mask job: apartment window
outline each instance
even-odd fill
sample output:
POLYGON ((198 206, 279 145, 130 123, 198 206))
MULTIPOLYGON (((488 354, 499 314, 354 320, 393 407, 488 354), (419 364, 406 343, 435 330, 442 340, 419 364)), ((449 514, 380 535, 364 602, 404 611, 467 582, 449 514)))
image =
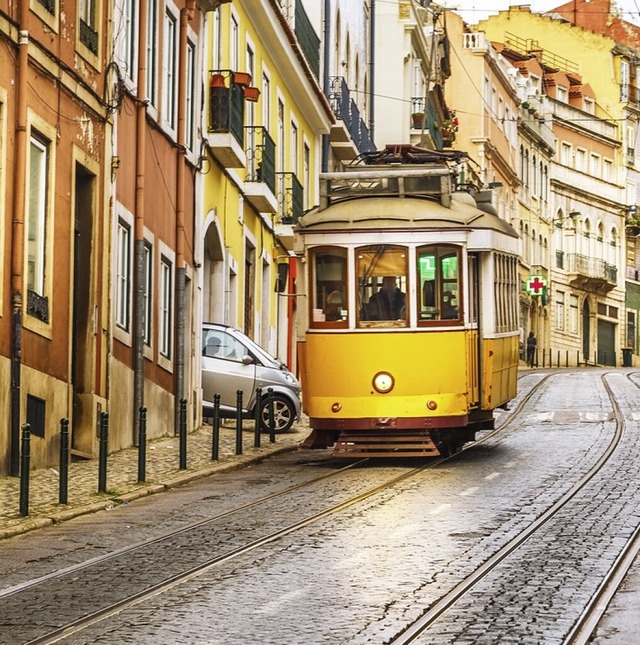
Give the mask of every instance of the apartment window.
POLYGON ((157 80, 158 76, 157 67, 158 39, 158 0, 148 0, 147 44, 147 60, 146 91, 147 97, 153 106, 157 106, 157 80))
POLYGON ((163 256, 160 265, 160 283, 159 322, 160 326, 159 331, 159 351, 161 355, 167 358, 171 358, 172 331, 173 325, 173 276, 172 272, 173 268, 170 260, 163 256))
POLYGON ((176 101, 177 81, 176 68, 177 46, 177 19, 168 8, 165 13, 164 26, 163 69, 163 92, 162 111, 164 119, 171 129, 175 129, 176 125, 176 101))
POLYGON ((136 77, 137 57, 137 45, 138 3, 134 0, 122 0, 122 8, 119 31, 122 34, 121 49, 122 66, 127 76, 130 80, 134 81, 136 77))
POLYGON ((590 174, 595 177, 600 178, 602 175, 602 161, 600 155, 592 153, 590 156, 590 174))
POLYGON ((595 113, 595 102, 592 98, 586 97, 584 99, 583 110, 588 113, 594 115, 595 113))
POLYGON ((570 144, 563 142, 561 146, 561 163, 566 166, 570 166, 572 159, 572 148, 570 144))
POLYGON ((587 168, 586 163, 586 151, 577 147, 575 155, 575 169, 583 172, 586 172, 587 168))
POLYGON ((123 220, 119 218, 116 234, 116 247, 115 251, 116 255, 115 288, 115 317, 116 325, 126 331, 130 330, 130 316, 131 284, 130 280, 131 270, 131 227, 123 220))
POLYGON ((29 173, 29 186, 27 236, 27 288, 35 294, 45 297, 45 261, 47 222, 47 205, 49 150, 48 143, 36 136, 32 136, 30 142, 29 173))
POLYGON ((263 74, 262 79, 262 122, 263 126, 269 129, 270 125, 270 81, 269 77, 265 74, 263 74))
POLYGON ((38 0, 39 4, 43 6, 47 11, 53 15, 55 15, 55 0, 38 0))
POLYGON ((630 70, 628 61, 621 61, 620 74, 620 98, 621 102, 629 102, 629 90, 630 70))
POLYGON ((636 131, 634 125, 627 125, 626 130, 626 137, 627 157, 628 163, 634 163, 635 156, 636 131))
POLYGON ((603 179, 609 182, 613 181, 614 174, 613 171, 613 161, 604 159, 603 164, 603 179))
POLYGON ((568 90, 566 86, 558 85, 557 88, 556 96, 557 100, 564 103, 568 103, 568 90))
POLYGON ((98 50, 97 15, 97 0, 80 0, 78 7, 80 22, 80 40, 93 54, 97 54, 98 50))
POLYGON ((569 332, 573 334, 578 334, 578 321, 579 317, 578 304, 578 297, 574 295, 570 295, 569 310, 569 332))
POLYGON ((144 259, 143 257, 144 270, 144 342, 146 346, 151 346, 152 330, 152 300, 153 274, 152 270, 153 264, 153 250, 151 244, 145 240, 144 247, 144 259))
POLYGON ((189 150, 193 150, 194 138, 194 122, 195 100, 195 78, 196 56, 196 49, 194 44, 189 40, 187 44, 186 61, 186 103, 185 126, 185 142, 189 150))
POLYGON ((291 121, 291 146, 290 169, 291 171, 296 174, 298 173, 298 129, 295 123, 291 121))
POLYGON ((230 65, 232 70, 238 71, 239 48, 239 26, 237 17, 233 15, 231 18, 230 31, 230 65))
POLYGON ((304 197, 305 211, 310 207, 309 203, 311 190, 310 165, 310 150, 309 145, 305 142, 303 153, 303 162, 304 166, 303 170, 304 182, 304 197))
POLYGON ((558 330, 564 330, 564 309, 565 293, 561 291, 556 291, 556 313, 555 328, 558 330))
POLYGON ((213 69, 222 69, 222 31, 221 8, 219 5, 213 13, 214 18, 213 33, 214 46, 213 49, 213 69))

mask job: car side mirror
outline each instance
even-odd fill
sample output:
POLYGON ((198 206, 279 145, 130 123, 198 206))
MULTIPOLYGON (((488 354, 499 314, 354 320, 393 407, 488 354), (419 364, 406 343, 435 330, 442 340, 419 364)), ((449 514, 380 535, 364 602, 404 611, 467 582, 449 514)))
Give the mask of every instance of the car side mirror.
POLYGON ((253 357, 247 354, 246 354, 242 357, 241 361, 243 364, 248 365, 253 363, 254 361, 253 357))

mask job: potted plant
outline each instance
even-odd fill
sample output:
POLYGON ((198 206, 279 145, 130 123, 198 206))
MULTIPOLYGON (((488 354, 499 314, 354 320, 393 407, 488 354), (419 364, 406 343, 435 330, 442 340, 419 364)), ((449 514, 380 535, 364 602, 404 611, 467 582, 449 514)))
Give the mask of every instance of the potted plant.
POLYGON ((245 100, 254 102, 258 101, 260 95, 260 91, 257 87, 249 86, 243 88, 244 98, 245 100))
POLYGON ((247 87, 251 84, 252 76, 247 72, 239 72, 233 71, 233 82, 237 85, 244 86, 242 87, 247 87))

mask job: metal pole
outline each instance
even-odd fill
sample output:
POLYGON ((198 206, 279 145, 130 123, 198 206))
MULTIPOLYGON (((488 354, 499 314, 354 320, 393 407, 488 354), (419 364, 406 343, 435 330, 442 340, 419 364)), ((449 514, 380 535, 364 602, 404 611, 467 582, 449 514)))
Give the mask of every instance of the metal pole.
POLYGON ((236 455, 242 455, 242 406, 243 394, 242 390, 237 390, 236 415, 236 455))
POLYGON ((102 412, 100 419, 99 455, 99 465, 98 488, 98 493, 104 493, 107 489, 107 465, 108 443, 108 412, 102 412))
POLYGON ((69 420, 63 417, 60 422, 60 455, 59 478, 59 504, 68 504, 68 478, 69 456, 69 420))
POLYGON ((179 423, 180 443, 180 469, 183 470, 187 469, 187 400, 183 397, 180 401, 180 419, 179 423))
POLYGON ((256 399, 254 415, 255 422, 254 435, 254 447, 259 448, 261 443, 261 419, 262 397, 262 388, 257 388, 256 393, 256 399))
POLYGON ((214 394, 213 419, 212 444, 212 460, 219 460, 219 424, 220 420, 219 416, 220 400, 221 397, 219 393, 214 394))
POLYGON ((31 428, 29 423, 25 423, 22 427, 21 450, 20 486, 20 516, 27 516, 29 513, 29 487, 30 465, 30 434, 31 428))
POLYGON ((269 429, 270 443, 275 443, 275 422, 274 407, 273 388, 268 388, 268 403, 269 425, 269 429))
POLYGON ((138 463, 138 482, 146 482, 146 435, 147 413, 147 408, 144 406, 140 406, 139 413, 140 417, 139 422, 138 463))

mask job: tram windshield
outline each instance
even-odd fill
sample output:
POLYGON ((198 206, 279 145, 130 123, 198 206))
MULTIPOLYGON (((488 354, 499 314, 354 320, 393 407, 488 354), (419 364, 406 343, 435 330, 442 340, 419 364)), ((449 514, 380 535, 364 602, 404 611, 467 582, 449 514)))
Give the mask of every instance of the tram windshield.
POLYGON ((417 249, 417 261, 419 310, 419 322, 439 320, 457 320, 461 318, 460 304, 459 261, 459 252, 455 247, 443 245, 431 245, 417 249))
POLYGON ((383 244, 356 248, 356 268, 358 283, 358 305, 360 326, 374 326, 380 322, 391 323, 395 326, 406 326, 408 321, 407 301, 406 296, 407 290, 408 248, 383 244))

